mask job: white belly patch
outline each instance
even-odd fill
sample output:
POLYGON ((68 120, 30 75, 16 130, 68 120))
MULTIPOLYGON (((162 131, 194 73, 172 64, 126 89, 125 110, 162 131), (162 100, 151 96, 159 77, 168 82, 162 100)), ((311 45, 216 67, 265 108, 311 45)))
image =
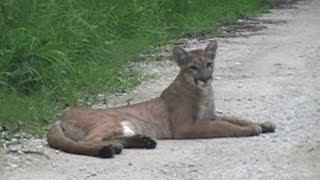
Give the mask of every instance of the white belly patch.
POLYGON ((130 122, 126 121, 122 121, 120 124, 122 125, 122 129, 124 137, 125 136, 131 136, 135 135, 135 131, 134 133, 132 126, 131 128, 130 122))

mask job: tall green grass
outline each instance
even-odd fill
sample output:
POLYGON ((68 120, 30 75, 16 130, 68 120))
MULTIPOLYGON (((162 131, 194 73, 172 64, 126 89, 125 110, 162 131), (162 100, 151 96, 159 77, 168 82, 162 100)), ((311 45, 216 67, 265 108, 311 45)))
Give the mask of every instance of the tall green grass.
POLYGON ((42 128, 54 120, 56 113, 68 106, 76 105, 79 98, 86 98, 101 92, 125 91, 138 84, 141 79, 139 73, 129 68, 127 64, 136 55, 147 51, 150 46, 163 44, 174 38, 180 37, 187 32, 202 32, 217 33, 221 24, 240 18, 256 15, 275 4, 273 0, 190 0, 186 1, 176 0, 156 0, 152 1, 144 0, 0 0, 0 126, 15 127, 17 123, 21 124, 21 130, 42 134, 42 128))

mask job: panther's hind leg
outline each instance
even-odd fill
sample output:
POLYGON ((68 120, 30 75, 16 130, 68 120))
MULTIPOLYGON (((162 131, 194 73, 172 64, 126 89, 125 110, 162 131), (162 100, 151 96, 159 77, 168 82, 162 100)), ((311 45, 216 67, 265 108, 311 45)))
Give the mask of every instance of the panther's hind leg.
POLYGON ((97 129, 96 129, 90 133, 81 141, 78 142, 80 143, 89 146, 96 147, 97 151, 97 152, 96 156, 104 158, 112 158, 115 154, 119 154, 122 152, 123 146, 119 140, 113 139, 114 136, 118 136, 123 132, 119 129, 114 127, 112 128, 99 127, 101 128, 97 129))
POLYGON ((111 158, 116 154, 120 154, 122 151, 123 147, 121 143, 113 141, 106 141, 102 138, 98 136, 97 137, 87 138, 85 140, 78 142, 80 144, 84 146, 91 147, 97 150, 95 152, 93 155, 98 157, 107 158, 111 158))
MULTIPOLYGON (((98 129, 94 129, 89 132, 81 132, 81 129, 70 125, 64 126, 61 125, 61 121, 58 121, 52 125, 48 130, 47 135, 47 140, 50 147, 70 153, 77 154, 85 155, 94 156, 105 158, 112 158, 115 154, 119 154, 121 151, 123 146, 119 142, 115 142, 111 141, 112 135, 117 134, 118 131, 112 130, 98 129)), ((118 132, 121 133, 121 131, 118 132)))

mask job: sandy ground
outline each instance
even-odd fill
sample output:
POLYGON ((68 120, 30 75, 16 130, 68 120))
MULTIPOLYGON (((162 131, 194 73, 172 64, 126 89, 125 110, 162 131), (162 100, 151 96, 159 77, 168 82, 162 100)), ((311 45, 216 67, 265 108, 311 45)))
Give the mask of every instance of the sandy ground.
MULTIPOLYGON (((239 37, 227 38, 217 38, 219 46, 216 62, 215 80, 213 84, 216 94, 216 104, 219 113, 235 115, 258 121, 270 120, 277 124, 276 132, 271 134, 264 134, 257 137, 209 139, 201 140, 173 140, 159 141, 156 150, 124 150, 122 154, 112 159, 105 159, 67 154, 48 148, 46 140, 33 138, 19 140, 8 146, 9 152, 0 152, 0 180, 27 179, 34 180, 55 179, 64 180, 97 179, 267 179, 320 179, 320 26, 320 1, 316 0, 307 3, 297 3, 294 8, 275 10, 259 18, 260 22, 255 21, 250 23, 258 28, 262 27, 260 31, 238 32, 239 37)), ((130 92, 106 97, 102 96, 100 107, 111 106, 145 100, 158 95, 173 79, 179 70, 170 59, 166 49, 156 55, 162 57, 157 62, 151 57, 140 65, 145 72, 159 77, 145 82, 130 92)), ((197 39, 191 40, 183 39, 179 42, 188 49, 205 47, 209 39, 202 40, 197 39)))

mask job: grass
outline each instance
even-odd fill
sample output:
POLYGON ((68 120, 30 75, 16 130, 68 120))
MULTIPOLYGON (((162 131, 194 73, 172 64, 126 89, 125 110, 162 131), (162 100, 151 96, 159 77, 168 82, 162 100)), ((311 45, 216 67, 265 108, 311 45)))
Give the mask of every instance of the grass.
POLYGON ((144 53, 152 46, 158 46, 166 43, 172 39, 181 37, 185 32, 195 32, 218 33, 222 24, 240 18, 254 16, 275 5, 276 0, 199 0, 195 1, 163 0, 148 1, 144 0, 49 0, 1 0, 0 5, 0 127, 16 131, 25 131, 35 134, 44 134, 43 127, 54 121, 57 113, 69 106, 79 105, 78 99, 84 99, 94 96, 100 92, 107 92, 126 91, 141 82, 141 74, 127 66, 128 62, 139 53, 144 53))

